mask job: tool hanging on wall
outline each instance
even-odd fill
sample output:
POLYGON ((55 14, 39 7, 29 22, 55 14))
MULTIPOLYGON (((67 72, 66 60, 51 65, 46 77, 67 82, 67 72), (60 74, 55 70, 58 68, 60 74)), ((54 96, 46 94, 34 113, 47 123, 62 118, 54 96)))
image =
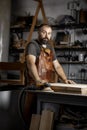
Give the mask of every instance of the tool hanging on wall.
MULTIPOLYGON (((45 13, 42 0, 33 0, 38 2, 38 6, 37 6, 35 14, 33 18, 32 24, 29 32, 29 37, 28 35, 27 41, 25 47, 26 48, 27 45, 30 41, 32 37, 33 32, 35 27, 37 18, 40 10, 40 8, 42 13, 43 19, 43 23, 48 23, 45 13)), ((20 59, 19 59, 21 63, 24 63, 25 61, 25 51, 24 49, 24 53, 21 53, 20 55, 20 59)))

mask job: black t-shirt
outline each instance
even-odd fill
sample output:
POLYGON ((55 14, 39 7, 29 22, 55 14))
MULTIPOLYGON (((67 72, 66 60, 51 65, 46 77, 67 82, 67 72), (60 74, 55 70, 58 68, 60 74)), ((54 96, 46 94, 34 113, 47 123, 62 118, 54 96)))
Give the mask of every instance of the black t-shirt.
MULTIPOLYGON (((41 44, 40 45, 38 40, 32 40, 27 46, 26 51, 26 55, 33 55, 37 57, 39 57, 40 54, 41 44)), ((46 48, 50 49, 53 53, 53 61, 56 60, 56 56, 54 48, 49 44, 46 44, 46 48)))

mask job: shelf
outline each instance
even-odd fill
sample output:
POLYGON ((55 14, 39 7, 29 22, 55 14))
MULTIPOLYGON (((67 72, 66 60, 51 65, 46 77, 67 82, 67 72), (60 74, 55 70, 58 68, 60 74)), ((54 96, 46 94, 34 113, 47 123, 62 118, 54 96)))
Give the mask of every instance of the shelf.
MULTIPOLYGON (((24 27, 20 26, 14 26, 16 25, 12 26, 11 25, 10 31, 16 33, 17 32, 21 33, 22 32, 29 32, 31 27, 31 25, 27 26, 22 26, 24 27)), ((35 31, 37 31, 38 27, 39 26, 35 26, 34 32, 35 31)))
POLYGON ((69 24, 64 24, 56 25, 52 25, 52 28, 53 30, 58 29, 56 30, 63 29, 80 29, 87 28, 87 24, 85 23, 81 23, 77 24, 75 23, 71 24, 73 23, 67 23, 69 24))
POLYGON ((58 61, 62 64, 87 64, 87 62, 86 62, 82 61, 84 62, 78 61, 58 61))
POLYGON ((80 51, 82 51, 80 50, 87 51, 87 48, 78 46, 71 46, 67 45, 69 46, 65 45, 57 45, 59 46, 55 46, 54 49, 61 50, 68 50, 66 49, 70 50, 74 50, 72 49, 80 51))
MULTIPOLYGON (((87 24, 85 23, 78 23, 80 24, 72 23, 74 24, 68 23, 70 24, 65 24, 55 25, 51 25, 51 26, 53 30, 66 29, 80 29, 87 28, 87 24)), ((10 30, 13 32, 29 32, 31 25, 26 26, 22 26, 15 25, 11 26, 10 30)), ((36 26, 35 27, 34 31, 38 31, 37 30, 39 26, 38 25, 36 26)))

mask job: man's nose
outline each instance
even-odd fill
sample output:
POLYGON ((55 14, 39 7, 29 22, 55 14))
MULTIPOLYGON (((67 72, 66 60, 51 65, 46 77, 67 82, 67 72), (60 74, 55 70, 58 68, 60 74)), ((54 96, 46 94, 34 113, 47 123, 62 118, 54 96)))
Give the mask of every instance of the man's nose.
POLYGON ((46 32, 45 38, 49 39, 48 38, 48 34, 46 32))

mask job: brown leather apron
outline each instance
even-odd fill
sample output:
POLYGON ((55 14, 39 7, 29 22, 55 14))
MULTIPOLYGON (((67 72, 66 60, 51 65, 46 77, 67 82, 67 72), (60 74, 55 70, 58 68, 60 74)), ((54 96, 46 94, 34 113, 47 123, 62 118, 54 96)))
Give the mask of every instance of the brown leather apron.
POLYGON ((39 58, 39 59, 36 64, 37 64, 38 73, 40 77, 42 80, 46 80, 48 82, 54 82, 53 76, 54 78, 53 73, 54 71, 53 66, 53 55, 51 50, 46 48, 41 47, 43 48, 41 48, 41 52, 39 58))
MULTIPOLYGON (((41 51, 39 56, 36 61, 36 64, 38 72, 39 75, 42 80, 46 80, 48 82, 55 82, 54 70, 53 65, 53 54, 51 50, 50 49, 41 47, 41 51)), ((32 85, 30 84, 35 84, 35 81, 31 78, 30 74, 28 78, 29 78, 29 84, 32 85)))

